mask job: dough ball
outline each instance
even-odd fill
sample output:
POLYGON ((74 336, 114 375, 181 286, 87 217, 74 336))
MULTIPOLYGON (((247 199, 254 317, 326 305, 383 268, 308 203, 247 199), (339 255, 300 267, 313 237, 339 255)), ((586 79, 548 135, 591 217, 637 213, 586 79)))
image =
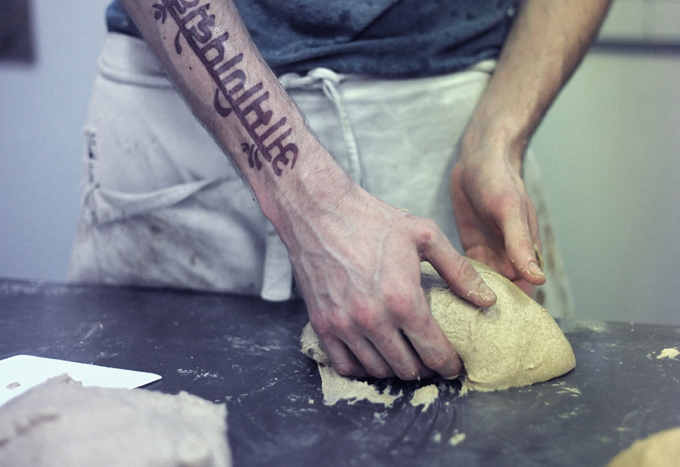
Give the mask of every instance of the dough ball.
POLYGON ((575 356, 568 341, 550 314, 510 281, 491 268, 472 259, 468 259, 486 283, 497 294, 497 303, 490 307, 482 309, 471 304, 453 293, 430 265, 423 262, 422 284, 428 297, 433 316, 463 361, 466 372, 465 387, 469 389, 488 391, 519 387, 545 381, 564 374, 575 368, 575 356))
MULTIPOLYGON (((422 273, 421 282, 427 296, 433 316, 459 355, 465 366, 464 390, 492 391, 524 386, 548 380, 566 373, 575 367, 575 356, 568 341, 550 314, 505 277, 482 263, 469 259, 479 274, 497 295, 497 303, 488 308, 481 309, 454 294, 429 263, 422 263, 422 273)), ((320 342, 309 323, 303 330, 301 341, 303 354, 325 365, 331 364, 329 358, 321 348, 320 342)))
POLYGON ((608 465, 608 467, 680 467, 680 427, 675 428, 657 433, 647 438, 637 441, 631 446, 617 455, 608 465))
POLYGON ((18 467, 68 466, 73 467, 148 467, 152 466, 213 467, 231 467, 231 455, 226 436, 226 406, 215 404, 184 392, 174 396, 153 391, 87 387, 63 374, 31 389, 0 407, 0 465, 18 467))

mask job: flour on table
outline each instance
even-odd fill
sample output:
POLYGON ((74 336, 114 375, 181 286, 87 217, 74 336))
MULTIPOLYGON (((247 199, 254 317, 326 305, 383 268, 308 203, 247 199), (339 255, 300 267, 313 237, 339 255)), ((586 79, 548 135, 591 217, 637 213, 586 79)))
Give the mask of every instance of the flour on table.
POLYGON ((456 446, 463 442, 466 438, 466 434, 464 433, 458 433, 456 429, 454 433, 454 434, 449 440, 449 444, 453 446, 456 446))
POLYGON ((73 467, 150 467, 154 466, 181 467, 231 467, 231 455, 226 436, 226 406, 215 404, 184 392, 174 395, 139 389, 118 389, 83 386, 63 374, 31 389, 0 407, 0 465, 18 467, 68 466, 73 467))
POLYGON ((680 351, 676 348, 664 348, 656 358, 659 359, 665 358, 676 359, 677 356, 680 355, 680 351))

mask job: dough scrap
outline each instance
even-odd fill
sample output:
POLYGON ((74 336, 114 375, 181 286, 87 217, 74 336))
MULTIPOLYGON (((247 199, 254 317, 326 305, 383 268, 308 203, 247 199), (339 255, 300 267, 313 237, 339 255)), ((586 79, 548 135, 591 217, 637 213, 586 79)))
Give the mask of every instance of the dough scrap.
POLYGON ((429 384, 431 385, 424 386, 416 390, 413 395, 411 399, 410 404, 415 407, 421 405, 423 405, 422 411, 425 412, 433 402, 438 398, 439 394, 439 390, 436 384, 429 384))
POLYGON ((466 434, 464 433, 455 433, 449 440, 449 444, 453 446, 456 446, 463 442, 466 438, 466 434))
POLYGON ((680 427, 675 428, 663 431, 650 436, 642 440, 637 440, 629 447, 620 453, 611 460, 607 467, 680 467, 680 427))
POLYGON ((402 396, 401 391, 395 395, 390 394, 391 388, 389 385, 381 391, 375 386, 367 382, 348 378, 342 376, 337 373, 332 366, 319 364, 319 371, 322 381, 322 391, 324 395, 324 405, 333 405, 341 400, 348 400, 350 405, 362 400, 366 400, 373 403, 378 403, 382 404, 386 407, 390 407, 394 401, 402 396))
MULTIPOLYGON (((468 390, 489 391, 520 387, 548 380, 567 373, 575 367, 575 357, 570 344, 557 324, 547 311, 530 298, 514 284, 491 268, 472 259, 468 259, 485 281, 497 294, 497 303, 485 310, 475 306, 453 293, 428 262, 422 264, 421 283, 425 291, 434 317, 460 357, 465 367, 462 393, 468 390)), ((322 365, 329 366, 331 361, 321 347, 320 342, 309 323, 303 329, 301 338, 302 352, 322 365)))
POLYGON ((659 359, 667 358, 675 360, 678 355, 680 355, 680 351, 676 348, 664 348, 661 352, 656 358, 659 359))
POLYGON ((301 352, 311 359, 322 365, 330 366, 331 362, 329 357, 321 347, 320 341, 317 335, 309 323, 304 327, 301 336, 301 352))
POLYGON ((317 362, 322 382, 322 391, 324 395, 324 404, 330 406, 341 400, 348 400, 350 405, 363 399, 373 403, 380 403, 390 408, 394 401, 402 396, 402 391, 395 395, 391 394, 391 389, 389 385, 381 391, 378 387, 367 382, 345 377, 338 374, 332 366, 329 357, 321 348, 319 339, 309 323, 302 329, 301 344, 302 352, 311 359, 317 362))
POLYGON ((148 467, 161 465, 171 467, 231 467, 231 455, 226 436, 226 406, 215 404, 182 391, 176 396, 140 389, 118 389, 83 386, 66 375, 61 375, 33 388, 0 407, 0 465, 18 467, 43 467, 60 465, 74 467, 108 466, 113 467, 148 467))

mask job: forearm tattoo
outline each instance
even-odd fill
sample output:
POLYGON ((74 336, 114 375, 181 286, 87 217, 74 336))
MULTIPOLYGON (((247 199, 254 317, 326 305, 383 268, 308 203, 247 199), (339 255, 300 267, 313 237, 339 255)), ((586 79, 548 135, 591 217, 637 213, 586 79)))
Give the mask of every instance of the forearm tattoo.
POLYGON ((233 113, 252 139, 253 144, 242 143, 241 149, 248 157, 249 166, 256 170, 261 170, 263 166, 260 157, 270 165, 277 176, 281 176, 285 168, 294 169, 298 154, 298 147, 288 140, 292 132, 285 116, 275 119, 272 110, 268 110, 266 104, 270 95, 261 82, 250 86, 248 74, 238 66, 243 61, 243 53, 238 53, 230 57, 225 54, 224 44, 229 38, 229 32, 219 34, 215 30, 215 16, 209 13, 211 3, 203 3, 199 0, 163 0, 153 5, 155 19, 164 24, 169 15, 178 27, 174 42, 177 54, 183 54, 183 39, 199 60, 216 85, 213 101, 214 110, 225 119, 233 113))

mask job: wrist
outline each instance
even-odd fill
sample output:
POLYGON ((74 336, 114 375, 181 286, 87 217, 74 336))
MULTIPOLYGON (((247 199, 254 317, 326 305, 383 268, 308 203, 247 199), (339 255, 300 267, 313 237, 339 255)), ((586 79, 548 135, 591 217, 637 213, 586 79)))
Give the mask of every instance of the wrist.
POLYGON ((300 154, 306 156, 304 159, 300 158, 294 170, 288 173, 283 177, 271 180, 262 197, 257 197, 264 214, 272 223, 284 241, 286 236, 294 235, 293 230, 295 222, 301 220, 305 221, 322 217, 327 210, 334 209, 339 203, 356 185, 346 173, 340 168, 332 157, 322 145, 315 140, 301 147, 300 154))
POLYGON ((516 172, 520 173, 524 155, 530 135, 525 126, 517 123, 517 119, 510 117, 505 118, 498 115, 486 117, 480 116, 480 112, 476 112, 461 139, 461 160, 471 162, 480 157, 487 159, 501 159, 505 163, 511 165, 516 172))

